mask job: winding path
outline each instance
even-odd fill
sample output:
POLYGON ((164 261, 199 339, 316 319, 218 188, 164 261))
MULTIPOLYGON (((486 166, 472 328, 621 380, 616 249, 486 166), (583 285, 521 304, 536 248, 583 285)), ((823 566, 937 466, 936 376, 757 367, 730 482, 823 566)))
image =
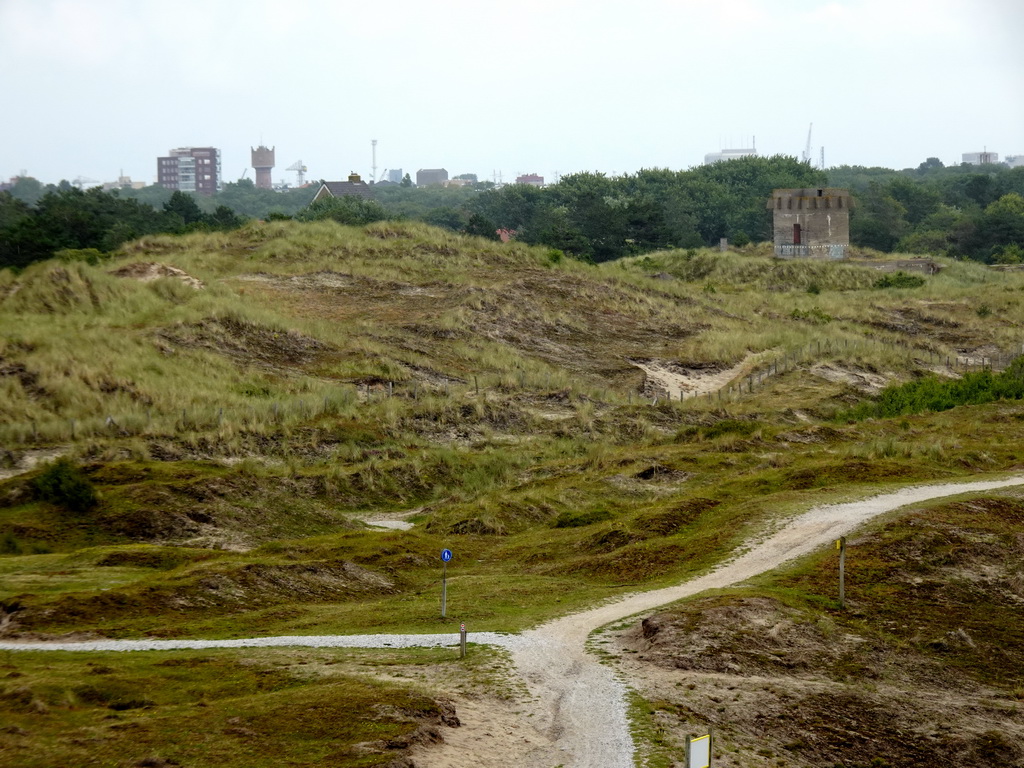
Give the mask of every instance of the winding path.
MULTIPOLYGON (((911 487, 863 500, 811 508, 741 555, 705 575, 676 586, 630 595, 590 610, 556 619, 519 635, 472 633, 472 642, 507 647, 534 700, 528 704, 531 729, 538 738, 521 740, 521 754, 503 754, 503 762, 527 768, 549 768, 560 765, 593 768, 633 768, 633 747, 626 714, 626 685, 584 648, 589 634, 600 627, 707 590, 736 584, 817 549, 876 516, 910 504, 963 494, 982 492, 1024 484, 1024 475, 1006 479, 911 487)), ((324 647, 402 647, 455 645, 456 639, 449 635, 378 635, 277 637, 228 640, 147 640, 58 643, 0 642, 0 650, 116 651, 291 646, 324 647)), ((435 748, 418 758, 424 765, 453 766, 486 764, 484 747, 489 733, 467 713, 463 718, 459 757, 453 758, 450 747, 435 748), (481 754, 472 754, 472 744, 481 744, 481 754)))

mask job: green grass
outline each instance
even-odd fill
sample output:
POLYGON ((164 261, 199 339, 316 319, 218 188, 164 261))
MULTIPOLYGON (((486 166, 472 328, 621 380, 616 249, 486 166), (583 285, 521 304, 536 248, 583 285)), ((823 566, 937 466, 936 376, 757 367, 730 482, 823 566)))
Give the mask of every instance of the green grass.
POLYGON ((287 651, 234 652, 213 651, 190 654, 170 653, 94 654, 6 654, 0 667, 5 672, 0 688, 0 709, 5 726, 0 733, 0 748, 8 765, 31 766, 114 764, 136 765, 147 759, 186 765, 252 766, 307 765, 330 763, 358 766, 385 765, 397 752, 387 746, 405 744, 419 725, 436 723, 443 710, 436 701, 409 687, 382 683, 365 677, 334 672, 331 666, 345 659, 344 652, 303 654, 287 651))
MULTIPOLYGON (((64 453, 96 492, 97 504, 78 509, 32 484, 47 467, 0 482, 0 598, 16 629, 45 633, 90 631, 109 636, 211 637, 400 631, 519 630, 625 592, 675 583, 710 569, 770 523, 822 501, 843 500, 915 483, 1021 470, 1024 405, 1009 400, 846 423, 835 418, 869 399, 863 380, 891 384, 918 380, 951 356, 1019 349, 1024 277, 951 261, 920 285, 877 289, 875 261, 836 263, 775 260, 762 247, 736 253, 674 251, 597 266, 550 258, 546 249, 476 240, 413 223, 384 222, 357 229, 327 223, 253 222, 237 232, 144 238, 103 267, 49 261, 0 279, 0 464, 11 469, 37 452, 64 453), (693 372, 741 368, 720 397, 653 403, 637 361, 660 361, 693 372), (140 260, 181 267, 206 285, 199 291, 169 277, 143 284, 107 272, 140 260), (360 520, 409 511, 415 530, 371 533, 360 520), (439 616, 442 547, 451 548, 447 621, 439 616), (750 391, 748 375, 779 369, 750 391)), ((61 709, 67 691, 39 670, 40 691, 61 689, 47 706, 61 715, 38 734, 58 740, 70 765, 87 743, 119 745, 100 693, 89 707, 61 709)), ((317 708, 349 682, 291 683, 245 709, 217 709, 218 717, 270 718, 289 696, 317 708)), ((830 613, 826 554, 819 574, 761 587, 795 610, 830 613)), ((283 747, 249 724, 243 738, 238 759, 253 765, 283 747)), ((230 723, 189 758, 209 765, 232 738, 230 723)), ((197 723, 184 699, 153 704, 168 722, 197 723)), ((171 728, 157 725, 139 744, 159 753, 171 728)), ((374 718, 331 708, 322 711, 352 718, 352 728, 377 728, 374 718)), ((85 661, 66 660, 67 678, 93 679, 85 661)), ((893 580, 880 554, 873 566, 881 583, 893 580)), ((128 670, 156 681, 164 667, 128 670)), ((286 748, 315 759, 301 739, 286 748)), ((375 690, 353 684, 354 702, 375 690)), ((249 679, 228 664, 225 679, 249 679)))

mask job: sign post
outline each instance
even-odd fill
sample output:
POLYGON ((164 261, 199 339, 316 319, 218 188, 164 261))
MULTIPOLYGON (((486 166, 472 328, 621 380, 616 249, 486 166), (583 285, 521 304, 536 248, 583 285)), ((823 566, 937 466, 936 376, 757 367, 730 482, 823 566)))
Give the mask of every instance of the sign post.
POLYGON ((446 618, 446 604, 447 600, 446 589, 446 576, 447 562, 451 560, 453 555, 450 549, 444 548, 441 553, 441 558, 443 562, 442 592, 441 605, 441 618, 446 618))
POLYGON ((467 632, 466 625, 463 621, 460 626, 460 658, 465 658, 466 654, 467 632))
POLYGON ((685 768, 710 768, 712 761, 712 731, 709 727, 708 733, 702 736, 694 737, 687 736, 685 747, 685 760, 684 764, 685 768))
POLYGON ((839 601, 841 609, 845 609, 845 559, 846 537, 844 536, 836 540, 836 547, 839 551, 839 601))

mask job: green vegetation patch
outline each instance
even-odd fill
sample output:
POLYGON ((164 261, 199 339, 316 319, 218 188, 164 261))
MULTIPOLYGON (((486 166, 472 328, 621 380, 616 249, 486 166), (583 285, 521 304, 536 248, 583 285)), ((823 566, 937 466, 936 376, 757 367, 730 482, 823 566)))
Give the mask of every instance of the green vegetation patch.
POLYGON ((332 653, 319 654, 317 667, 294 665, 288 652, 213 652, 194 653, 70 654, 17 653, 4 656, 0 686, 0 753, 6 755, 5 764, 36 768, 101 764, 132 766, 173 765, 261 766, 342 764, 348 766, 386 765, 412 743, 437 740, 436 726, 455 717, 452 707, 411 690, 331 671, 332 653))
POLYGON ((952 380, 930 376, 884 389, 874 402, 867 402, 841 414, 841 418, 856 420, 874 417, 884 418, 930 411, 943 411, 963 405, 976 405, 1001 400, 1019 400, 1024 398, 1024 358, 1018 358, 1003 372, 982 371, 965 373, 963 378, 952 380))

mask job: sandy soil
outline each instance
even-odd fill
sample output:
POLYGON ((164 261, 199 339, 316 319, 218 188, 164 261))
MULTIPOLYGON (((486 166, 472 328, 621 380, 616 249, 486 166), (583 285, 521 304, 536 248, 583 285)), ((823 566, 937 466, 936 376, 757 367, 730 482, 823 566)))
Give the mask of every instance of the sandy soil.
POLYGON ((41 464, 57 459, 66 453, 68 449, 62 448, 35 450, 26 451, 20 455, 12 467, 6 468, 0 467, 0 481, 31 471, 41 464))
POLYGON ((667 393, 668 398, 679 400, 691 397, 697 397, 718 391, 742 374, 748 365, 749 358, 728 369, 690 369, 666 361, 650 360, 646 361, 632 360, 632 364, 644 371, 649 381, 655 388, 667 393))
POLYGON ((377 528, 395 530, 408 530, 414 527, 413 523, 407 519, 423 511, 424 507, 418 507, 413 509, 404 511, 389 513, 383 513, 376 515, 372 518, 362 519, 366 525, 377 528))

